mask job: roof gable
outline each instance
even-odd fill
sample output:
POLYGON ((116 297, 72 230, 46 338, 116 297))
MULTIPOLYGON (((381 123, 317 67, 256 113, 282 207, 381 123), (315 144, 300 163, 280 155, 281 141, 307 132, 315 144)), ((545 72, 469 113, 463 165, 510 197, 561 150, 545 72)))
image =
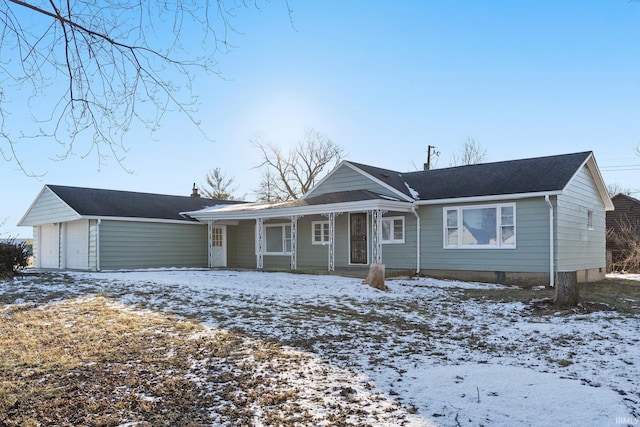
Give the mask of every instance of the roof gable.
POLYGON ((323 189, 325 193, 358 190, 369 190, 378 193, 388 193, 387 196, 397 197, 402 200, 413 201, 410 193, 403 180, 400 172, 390 170, 349 161, 343 161, 321 180, 308 192, 301 198, 304 199, 322 194, 323 189), (349 182, 344 182, 339 185, 334 185, 344 174, 345 170, 350 170, 353 175, 362 178, 360 183, 354 185, 353 177, 349 182), (326 191, 328 186, 331 191, 326 191))

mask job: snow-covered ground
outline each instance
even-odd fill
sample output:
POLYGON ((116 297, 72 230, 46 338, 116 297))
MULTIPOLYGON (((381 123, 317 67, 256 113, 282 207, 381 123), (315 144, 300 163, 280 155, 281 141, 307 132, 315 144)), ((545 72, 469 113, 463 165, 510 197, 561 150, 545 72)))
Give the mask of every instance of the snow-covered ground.
POLYGON ((388 279, 389 292, 378 291, 352 278, 275 273, 225 271, 164 270, 127 272, 69 273, 74 283, 54 278, 47 284, 25 285, 20 278, 0 285, 4 301, 37 303, 81 295, 100 293, 126 304, 135 304, 147 309, 164 310, 197 320, 213 328, 239 331, 259 340, 277 340, 285 345, 308 352, 332 374, 326 380, 353 384, 353 390, 372 390, 404 405, 412 415, 407 418, 407 425, 478 426, 601 426, 640 425, 640 319, 608 310, 587 314, 532 314, 527 305, 463 297, 463 289, 501 290, 501 286, 426 279, 388 279))

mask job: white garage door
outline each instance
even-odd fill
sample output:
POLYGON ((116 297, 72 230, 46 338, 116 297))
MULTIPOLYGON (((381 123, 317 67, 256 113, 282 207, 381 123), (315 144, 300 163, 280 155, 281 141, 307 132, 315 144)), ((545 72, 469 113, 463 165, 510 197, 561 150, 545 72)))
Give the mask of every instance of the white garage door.
POLYGON ((59 268, 59 238, 58 225, 49 224, 40 226, 38 237, 39 237, 39 255, 40 259, 39 263, 39 267, 44 268, 59 268))
POLYGON ((66 267, 76 269, 88 269, 88 221, 74 221, 66 224, 66 267))

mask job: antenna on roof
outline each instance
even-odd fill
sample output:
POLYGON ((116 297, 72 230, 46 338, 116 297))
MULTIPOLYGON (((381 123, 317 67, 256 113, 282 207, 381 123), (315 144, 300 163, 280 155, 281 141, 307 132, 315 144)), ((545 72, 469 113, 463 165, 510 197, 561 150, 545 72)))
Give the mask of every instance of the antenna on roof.
POLYGON ((440 152, 436 150, 436 147, 428 144, 427 161, 424 165, 424 170, 430 170, 431 168, 431 158, 432 154, 435 156, 439 156, 440 152))

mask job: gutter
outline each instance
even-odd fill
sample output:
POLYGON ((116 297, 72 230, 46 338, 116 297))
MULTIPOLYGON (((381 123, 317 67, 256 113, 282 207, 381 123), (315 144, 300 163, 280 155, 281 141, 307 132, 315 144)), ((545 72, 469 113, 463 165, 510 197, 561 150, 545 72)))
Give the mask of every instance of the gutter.
POLYGON ((416 218, 416 270, 416 274, 419 274, 421 269, 421 252, 420 233, 421 227, 420 218, 416 211, 415 205, 411 207, 411 211, 416 218))
POLYGON ((550 255, 549 264, 549 272, 550 276, 549 281, 549 286, 554 288, 555 284, 555 280, 554 251, 554 231, 553 227, 554 211, 553 206, 549 198, 549 195, 545 195, 545 200, 549 208, 549 246, 550 255))

